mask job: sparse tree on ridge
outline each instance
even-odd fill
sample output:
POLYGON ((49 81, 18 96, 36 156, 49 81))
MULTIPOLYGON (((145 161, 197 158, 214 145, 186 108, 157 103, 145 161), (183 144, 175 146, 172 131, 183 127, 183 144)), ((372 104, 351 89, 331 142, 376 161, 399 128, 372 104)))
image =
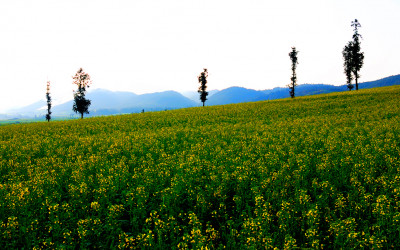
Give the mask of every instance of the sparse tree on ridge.
POLYGON ((47 81, 47 89, 46 93, 47 105, 47 109, 46 120, 49 122, 51 119, 51 105, 52 107, 50 92, 50 81, 47 81))
POLYGON ((73 84, 77 85, 78 89, 77 91, 74 91, 74 98, 73 111, 76 113, 80 113, 81 115, 81 119, 83 119, 83 114, 89 114, 89 106, 91 105, 91 101, 85 98, 86 90, 86 88, 89 88, 92 82, 88 73, 85 73, 81 67, 73 77, 73 84))
POLYGON ((354 87, 352 83, 353 78, 352 71, 352 53, 353 47, 352 49, 353 43, 352 41, 349 41, 347 45, 344 48, 342 52, 342 53, 344 61, 343 67, 344 65, 344 72, 346 76, 347 84, 347 88, 348 88, 350 92, 354 87))
POLYGON ((357 91, 358 89, 358 80, 360 76, 359 73, 363 65, 364 58, 364 54, 361 50, 360 43, 360 39, 362 39, 362 37, 358 32, 358 28, 362 27, 361 26, 361 25, 356 18, 354 22, 353 20, 351 25, 354 29, 353 39, 351 49, 352 60, 351 61, 352 66, 352 70, 354 77, 356 86, 355 86, 357 91))
POLYGON ((296 68, 298 63, 298 60, 297 55, 299 51, 298 50, 297 52, 295 47, 292 47, 292 51, 289 54, 292 64, 291 71, 292 69, 291 84, 288 85, 289 89, 289 93, 292 99, 293 98, 295 97, 295 86, 297 86, 296 82, 297 80, 296 72, 296 68))
POLYGON ((200 86, 198 90, 198 92, 200 95, 200 99, 203 104, 203 108, 205 104, 206 99, 207 101, 208 92, 206 91, 207 87, 206 85, 207 83, 208 72, 206 68, 204 68, 204 71, 198 76, 198 80, 200 84, 200 86))

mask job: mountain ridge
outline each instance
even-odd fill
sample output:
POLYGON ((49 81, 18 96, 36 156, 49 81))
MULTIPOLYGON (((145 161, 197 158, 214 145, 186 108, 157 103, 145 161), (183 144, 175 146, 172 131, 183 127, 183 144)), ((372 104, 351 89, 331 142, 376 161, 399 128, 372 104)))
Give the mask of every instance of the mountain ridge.
MULTIPOLYGON (((144 111, 157 111, 201 106, 200 100, 196 98, 196 91, 181 93, 172 90, 138 95, 132 92, 122 91, 114 91, 103 89, 95 89, 88 92, 86 97, 93 102, 89 109, 89 116, 110 115, 128 113, 136 113, 144 111)), ((286 98, 290 98, 288 88, 280 87, 276 87, 272 89, 260 90, 256 90, 243 87, 234 86, 221 90, 211 90, 205 105, 207 106, 270 100, 286 98)), ((32 117, 44 117, 46 110, 46 102, 41 100, 21 108, 11 110, 4 114, 0 114, 0 119, 10 119, 32 117)), ((347 91, 347 86, 343 85, 337 86, 325 84, 301 84, 296 87, 295 93, 297 97, 302 96, 321 94, 336 92, 347 91)), ((400 85, 400 74, 373 81, 360 83, 358 88, 363 89, 396 85, 400 85)), ((64 103, 52 106, 53 117, 73 117, 77 116, 72 110, 73 99, 64 103)))

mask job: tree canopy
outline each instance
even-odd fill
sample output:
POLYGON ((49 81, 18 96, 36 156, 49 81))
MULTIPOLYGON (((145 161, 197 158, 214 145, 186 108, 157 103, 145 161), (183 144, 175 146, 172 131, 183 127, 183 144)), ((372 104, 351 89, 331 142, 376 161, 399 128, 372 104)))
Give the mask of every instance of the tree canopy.
POLYGON ((85 98, 86 88, 89 88, 92 82, 88 73, 84 72, 82 68, 81 67, 73 77, 73 84, 77 85, 78 88, 77 91, 74 91, 74 96, 73 111, 81 114, 81 119, 83 118, 83 114, 89 114, 89 106, 91 105, 91 101, 85 98))

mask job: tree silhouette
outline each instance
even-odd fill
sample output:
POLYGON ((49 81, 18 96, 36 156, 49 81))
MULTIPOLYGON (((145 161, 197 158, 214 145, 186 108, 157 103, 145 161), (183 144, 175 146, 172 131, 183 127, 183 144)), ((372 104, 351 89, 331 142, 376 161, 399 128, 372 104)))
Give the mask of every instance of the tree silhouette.
POLYGON ((91 104, 91 101, 85 98, 86 88, 89 88, 92 82, 90 78, 89 74, 85 73, 81 67, 73 77, 73 84, 77 85, 78 89, 77 91, 74 91, 74 101, 73 108, 72 108, 75 113, 80 113, 81 115, 81 119, 83 119, 83 115, 84 113, 89 114, 89 113, 88 109, 91 104))
POLYGON ((208 92, 206 91, 207 87, 207 85, 206 87, 207 81, 208 73, 206 68, 204 68, 204 71, 198 76, 198 80, 200 84, 200 86, 198 90, 198 92, 200 95, 200 99, 203 104, 203 108, 206 100, 207 100, 208 92))
POLYGON ((292 47, 292 51, 289 54, 289 56, 292 62, 291 71, 292 69, 291 84, 288 85, 291 98, 294 98, 295 96, 295 86, 297 86, 296 82, 297 80, 296 72, 296 68, 298 63, 298 60, 297 55, 299 51, 298 50, 297 52, 295 47, 292 47))
POLYGON ((343 67, 344 65, 344 72, 346 76, 347 84, 348 89, 351 91, 354 87, 352 83, 353 78, 352 71, 352 58, 353 42, 351 41, 349 41, 347 45, 344 48, 342 52, 342 53, 344 61, 343 67))
POLYGON ((354 22, 353 20, 351 25, 354 29, 353 39, 351 48, 351 52, 352 60, 351 59, 352 70, 354 77, 356 85, 356 90, 358 90, 358 80, 360 76, 359 73, 363 65, 364 58, 364 54, 365 53, 361 52, 360 39, 362 39, 362 37, 358 32, 358 28, 362 27, 361 26, 361 25, 356 18, 354 22))
POLYGON ((47 81, 47 89, 46 93, 47 105, 47 109, 46 120, 49 122, 51 119, 51 105, 52 107, 50 92, 50 81, 47 81))

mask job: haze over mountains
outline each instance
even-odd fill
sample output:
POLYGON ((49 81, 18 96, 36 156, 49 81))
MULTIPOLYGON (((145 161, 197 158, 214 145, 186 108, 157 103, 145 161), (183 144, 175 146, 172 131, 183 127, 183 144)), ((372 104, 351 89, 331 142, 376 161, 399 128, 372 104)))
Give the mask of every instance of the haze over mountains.
MULTIPOLYGON (((90 113, 89 116, 110 115, 114 114, 133 113, 152 111, 168 110, 173 109, 201 106, 198 91, 179 93, 175 91, 169 91, 138 95, 131 92, 116 92, 103 89, 96 89, 87 93, 87 98, 93 102, 89 109, 90 113)), ((277 99, 290 97, 288 88, 277 87, 277 88, 265 90, 256 90, 239 87, 231 87, 223 90, 210 90, 206 105, 223 105, 227 104, 277 99)), ((43 119, 46 112, 46 103, 43 99, 28 106, 14 110, 10 110, 5 114, 0 114, 0 119, 33 118, 43 119)), ((346 85, 337 86, 322 84, 303 84, 296 87, 296 96, 303 96, 343 91, 347 91, 346 85)), ((400 75, 388 77, 375 81, 360 83, 358 88, 362 89, 395 85, 400 85, 400 75)), ((52 117, 78 117, 72 110, 73 100, 52 107, 52 117)))

